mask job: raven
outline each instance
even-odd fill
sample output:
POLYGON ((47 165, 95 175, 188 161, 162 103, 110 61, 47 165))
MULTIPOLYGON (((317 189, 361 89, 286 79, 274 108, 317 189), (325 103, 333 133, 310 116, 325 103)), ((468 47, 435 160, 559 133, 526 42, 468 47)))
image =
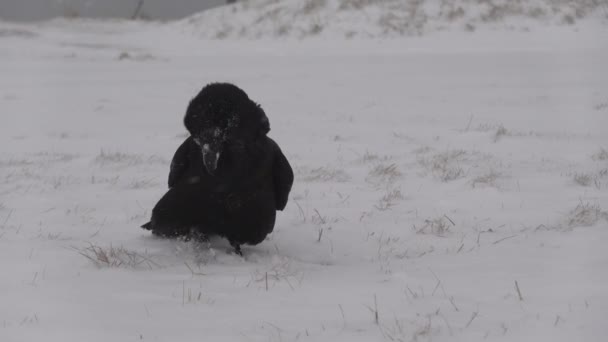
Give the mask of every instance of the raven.
POLYGON ((258 245, 273 230, 277 211, 285 208, 294 178, 292 168, 276 142, 267 136, 270 129, 269 121, 261 106, 249 99, 246 93, 236 86, 228 83, 213 83, 204 87, 190 102, 183 122, 191 135, 178 147, 171 163, 168 184, 170 189, 158 202, 152 212, 151 221, 141 226, 156 235, 166 237, 197 237, 221 236, 227 238, 237 254, 241 255, 240 245, 245 244, 258 245))

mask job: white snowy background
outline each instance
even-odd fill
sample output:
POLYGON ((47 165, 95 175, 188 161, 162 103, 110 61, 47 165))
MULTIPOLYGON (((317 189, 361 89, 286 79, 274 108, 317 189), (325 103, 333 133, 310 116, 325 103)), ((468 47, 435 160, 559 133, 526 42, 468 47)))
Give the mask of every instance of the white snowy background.
POLYGON ((0 22, 0 341, 604 341, 608 333, 608 149, 608 5, 600 1, 400 1, 330 0, 326 1, 253 1, 205 12, 180 21, 166 23, 62 19, 29 25, 0 22), (297 176, 287 209, 279 214, 275 230, 261 245, 244 247, 245 258, 231 254, 229 244, 219 239, 206 244, 158 239, 139 228, 165 190, 169 160, 186 135, 181 121, 188 102, 205 84, 215 81, 233 81, 263 106, 271 121, 271 136, 281 145, 297 176))

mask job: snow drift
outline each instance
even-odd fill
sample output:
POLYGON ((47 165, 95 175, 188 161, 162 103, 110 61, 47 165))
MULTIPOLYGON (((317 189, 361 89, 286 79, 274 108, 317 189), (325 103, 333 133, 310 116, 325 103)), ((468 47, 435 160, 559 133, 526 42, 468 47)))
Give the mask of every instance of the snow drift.
POLYGON ((530 30, 539 25, 575 25, 582 22, 599 22, 606 23, 608 16, 608 5, 604 2, 593 0, 543 0, 521 1, 493 0, 308 0, 249 0, 199 13, 181 21, 177 25, 183 30, 205 38, 219 39, 230 38, 244 38, 248 39, 269 38, 339 37, 350 38, 389 38, 422 35, 431 32, 450 30, 474 31, 480 28, 516 30, 530 30))

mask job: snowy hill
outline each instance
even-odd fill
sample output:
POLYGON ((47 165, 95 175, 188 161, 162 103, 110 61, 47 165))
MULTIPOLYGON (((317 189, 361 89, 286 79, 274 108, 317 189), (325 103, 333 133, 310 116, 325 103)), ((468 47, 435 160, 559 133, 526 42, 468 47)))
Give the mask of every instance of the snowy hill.
POLYGON ((605 24, 608 20, 608 3, 595 0, 542 0, 520 1, 496 0, 290 0, 245 0, 231 6, 226 6, 202 12, 180 22, 178 26, 201 37, 218 39, 229 38, 250 38, 289 37, 293 38, 314 37, 331 37, 360 38, 414 36, 439 31, 451 30, 474 31, 478 29, 530 30, 538 26, 555 25, 574 25, 584 22, 601 22, 605 24))

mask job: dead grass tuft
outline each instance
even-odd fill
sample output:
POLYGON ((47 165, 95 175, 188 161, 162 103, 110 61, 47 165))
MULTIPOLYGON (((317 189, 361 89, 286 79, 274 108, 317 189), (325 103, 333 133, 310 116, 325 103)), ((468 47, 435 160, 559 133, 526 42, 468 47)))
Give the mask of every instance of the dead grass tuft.
POLYGON ((387 161, 391 159, 391 157, 389 156, 382 156, 378 154, 374 153, 370 153, 369 151, 366 151, 360 159, 362 163, 367 163, 378 162, 387 161))
POLYGON ((433 149, 429 146, 420 146, 412 151, 414 154, 419 155, 425 154, 431 152, 432 150, 433 149))
POLYGON ((77 158, 78 156, 79 155, 69 153, 47 152, 40 152, 42 153, 37 153, 33 155, 41 159, 41 163, 64 163, 69 162, 77 158))
POLYGON ((0 30, 0 38, 7 37, 29 38, 33 38, 37 36, 38 34, 34 32, 28 30, 13 28, 3 28, 1 29, 0 30))
POLYGON ((371 183, 392 183, 403 175, 399 170, 397 164, 378 164, 370 170, 365 180, 371 183))
POLYGON ((378 0, 341 0, 338 9, 341 10, 360 10, 368 6, 378 2, 378 0))
POLYGON ((90 179, 90 183, 93 184, 103 184, 116 185, 120 179, 120 175, 119 175, 112 177, 107 177, 92 175, 90 179))
POLYGON ((441 330, 440 325, 433 326, 433 322, 436 320, 441 321, 441 325, 446 325, 452 336, 451 328, 439 310, 437 310, 430 313, 424 314, 425 315, 417 313, 417 318, 413 320, 401 320, 395 317, 391 320, 387 320, 380 323, 380 332, 385 340, 397 342, 406 342, 431 341, 434 334, 438 334, 441 330))
POLYGON ((0 160, 0 167, 21 167, 31 165, 35 163, 31 161, 24 159, 16 159, 10 158, 12 159, 0 160))
POLYGON ((320 168, 310 169, 302 168, 296 169, 296 172, 300 174, 299 179, 306 182, 328 182, 332 181, 337 182, 345 182, 351 179, 350 177, 345 171, 328 167, 318 167, 320 168))
POLYGON ((152 61, 158 60, 158 58, 148 53, 141 53, 129 52, 123 51, 118 55, 116 59, 120 61, 127 60, 135 61, 139 62, 152 61))
POLYGON ((599 190, 606 186, 605 180, 608 176, 608 168, 605 168, 593 173, 576 173, 572 176, 574 183, 580 186, 588 187, 589 186, 593 186, 599 190))
POLYGON ((103 166, 108 165, 119 165, 130 166, 142 164, 167 164, 167 161, 165 159, 155 155, 152 155, 147 157, 143 155, 137 154, 130 154, 119 152, 108 153, 103 150, 102 149, 95 159, 94 162, 103 166))
POLYGON ((76 185, 80 183, 80 181, 78 178, 71 176, 54 176, 45 181, 45 183, 48 183, 53 189, 54 190, 58 190, 67 186, 76 185))
POLYGON ((378 204, 374 207, 380 211, 384 211, 390 209, 394 206, 395 206, 397 201, 405 199, 400 190, 401 189, 393 189, 391 190, 387 189, 387 191, 378 202, 378 204))
POLYGON ((306 0, 301 8, 298 12, 298 14, 305 15, 310 15, 326 6, 327 6, 327 0, 306 0))
POLYGON ((573 179, 575 183, 581 186, 590 186, 593 182, 593 178, 590 174, 582 173, 578 173, 574 175, 573 179))
POLYGON ((3 160, 0 160, 0 168, 13 168, 33 166, 47 166, 51 164, 60 163, 64 163, 69 162, 78 157, 77 155, 68 153, 40 152, 41 153, 29 154, 32 159, 18 158, 11 158, 3 160))
POLYGON ((450 218, 445 215, 431 219, 426 219, 423 225, 419 227, 413 226, 413 228, 417 234, 422 234, 433 235, 443 237, 450 233, 450 228, 456 225, 450 218))
POLYGON ((439 153, 434 155, 429 158, 420 158, 419 163, 435 177, 443 182, 447 182, 461 178, 465 176, 465 172, 460 164, 464 161, 467 154, 464 150, 450 150, 445 152, 439 153))
POLYGON ((82 248, 73 247, 74 250, 92 262, 96 266, 100 268, 118 268, 122 267, 127 268, 139 268, 145 266, 151 269, 155 267, 159 269, 160 265, 150 259, 146 254, 142 254, 138 252, 129 250, 123 247, 115 247, 111 246, 107 247, 102 247, 91 244, 88 247, 82 248))
POLYGON ((569 212, 566 218, 566 228, 571 229, 577 227, 588 227, 593 226, 602 220, 608 220, 608 212, 602 210, 598 204, 585 203, 581 202, 573 210, 569 212))
POLYGON ((495 134, 493 139, 495 143, 499 141, 503 136, 508 136, 512 134, 502 125, 500 125, 496 130, 495 134))
POLYGON ((135 179, 137 180, 132 180, 126 187, 127 189, 131 189, 135 190, 140 189, 152 188, 158 185, 158 183, 152 179, 138 179, 140 180, 135 179))
POLYGON ((608 160, 608 151, 603 148, 599 148, 601 149, 596 153, 592 155, 592 159, 595 160, 604 161, 608 160))
MULTIPOLYGON (((594 109, 598 111, 600 111, 608 108, 608 102, 603 102, 594 106, 594 109)), ((608 3, 607 5, 607 16, 608 14, 608 3)))
POLYGON ((491 170, 486 173, 482 175, 476 177, 471 180, 471 184, 473 188, 475 188, 481 186, 498 187, 496 183, 497 179, 501 177, 501 174, 495 171, 496 170, 491 170))
POLYGON ((95 159, 95 162, 102 165, 109 164, 139 164, 142 160, 142 156, 138 155, 128 154, 119 152, 109 153, 101 150, 99 154, 95 159))

